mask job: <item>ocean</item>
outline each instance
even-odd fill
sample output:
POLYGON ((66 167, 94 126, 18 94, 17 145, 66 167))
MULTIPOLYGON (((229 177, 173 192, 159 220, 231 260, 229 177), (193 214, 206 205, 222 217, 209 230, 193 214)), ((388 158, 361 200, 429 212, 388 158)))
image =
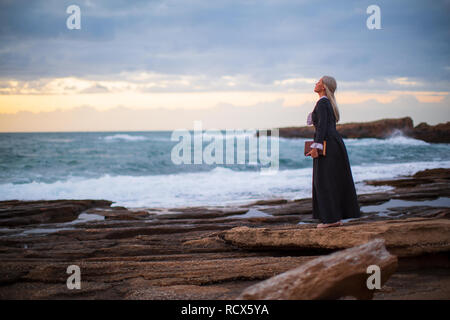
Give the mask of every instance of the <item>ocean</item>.
MULTIPOLYGON (((149 207, 178 207, 208 205, 216 206, 247 203, 255 200, 276 198, 295 199, 312 197, 312 159, 303 155, 304 139, 293 139, 279 138, 279 171, 272 175, 262 175, 260 164, 175 164, 171 159, 171 151, 178 141, 171 141, 171 131, 128 132, 75 132, 29 133, 0 133, 0 200, 83 199, 102 199, 114 201, 113 205, 132 208, 149 207)), ((374 187, 363 183, 368 179, 388 179, 411 174, 429 168, 450 168, 450 145, 443 143, 429 143, 397 134, 386 139, 367 138, 361 139, 344 139, 347 149, 357 193, 361 194, 393 189, 387 186, 374 187)), ((231 137, 235 143, 248 140, 248 134, 238 134, 231 137)))

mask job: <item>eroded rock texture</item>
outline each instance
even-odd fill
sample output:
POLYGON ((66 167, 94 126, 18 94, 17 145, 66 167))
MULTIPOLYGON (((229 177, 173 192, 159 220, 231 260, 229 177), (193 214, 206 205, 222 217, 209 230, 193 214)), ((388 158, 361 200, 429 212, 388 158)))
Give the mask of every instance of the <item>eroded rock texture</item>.
MULTIPOLYGON (((368 287, 368 270, 372 274, 371 266, 377 266, 380 277, 380 285, 384 284, 397 268, 397 257, 389 253, 384 246, 384 240, 376 239, 357 246, 313 259, 294 269, 275 276, 248 288, 237 299, 268 300, 296 300, 337 299, 350 296, 362 299, 371 299, 374 293, 374 289, 368 287)), ((370 284, 373 284, 369 279, 370 284)))
POLYGON ((367 181, 368 184, 390 186, 390 190, 372 194, 362 194, 357 197, 362 209, 362 218, 346 221, 344 227, 317 230, 315 226, 318 222, 312 218, 311 199, 269 199, 234 207, 140 208, 133 209, 111 206, 112 202, 105 200, 0 201, 0 299, 78 299, 235 299, 248 287, 275 276, 300 267, 312 260, 380 238, 384 240, 387 251, 398 258, 398 268, 380 289, 374 292, 374 299, 409 298, 450 298, 449 227, 450 169, 435 169, 422 171, 410 177, 384 181, 367 181), (81 270, 81 290, 69 290, 65 284, 68 276, 66 272, 68 265, 79 265, 81 270))

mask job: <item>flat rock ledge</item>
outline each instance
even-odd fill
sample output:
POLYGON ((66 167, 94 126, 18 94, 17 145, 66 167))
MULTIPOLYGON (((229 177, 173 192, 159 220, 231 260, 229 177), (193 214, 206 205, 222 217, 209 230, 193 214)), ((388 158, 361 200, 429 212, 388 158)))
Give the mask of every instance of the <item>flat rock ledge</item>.
MULTIPOLYGON (((450 299, 450 252, 449 248, 450 194, 450 168, 437 168, 418 172, 412 176, 406 176, 388 180, 367 180, 367 184, 381 187, 379 192, 358 195, 362 218, 347 221, 342 228, 315 229, 317 221, 312 218, 312 198, 291 200, 285 199, 266 199, 240 205, 172 208, 128 208, 112 205, 111 201, 94 199, 76 200, 72 199, 25 201, 17 200, 0 201, 0 299, 235 299, 247 288, 257 283, 301 266, 324 255, 361 245, 376 239, 383 239, 387 252, 398 257, 398 269, 374 295, 372 299, 450 299), (66 268, 71 265, 80 265, 82 286, 80 290, 68 290, 66 268)), ((366 297, 362 292, 359 298, 366 297)))
POLYGON ((345 297, 354 297, 360 299, 372 299, 374 291, 374 286, 369 289, 368 284, 382 286, 396 270, 398 264, 397 257, 391 254, 386 250, 383 239, 376 239, 364 244, 311 260, 298 267, 265 280, 244 290, 238 299, 257 300, 298 300, 337 299, 345 297), (372 273, 374 278, 379 274, 380 280, 378 284, 372 278, 372 273), (367 268, 374 266, 380 268, 374 272, 367 268))
POLYGON ((450 219, 432 219, 408 218, 408 219, 372 222, 366 224, 350 225, 337 228, 320 229, 300 226, 295 228, 259 228, 239 227, 224 231, 219 235, 225 242, 237 247, 250 250, 266 250, 271 249, 297 251, 316 249, 321 250, 339 250, 362 244, 376 238, 384 239, 389 252, 401 257, 416 256, 429 253, 450 251, 450 219))

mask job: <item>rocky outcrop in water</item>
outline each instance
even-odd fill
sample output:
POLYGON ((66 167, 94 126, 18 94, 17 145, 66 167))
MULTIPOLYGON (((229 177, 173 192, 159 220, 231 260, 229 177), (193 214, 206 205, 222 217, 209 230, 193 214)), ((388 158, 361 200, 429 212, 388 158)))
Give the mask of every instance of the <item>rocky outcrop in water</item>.
MULTIPOLYGON (((367 122, 354 122, 336 125, 337 130, 343 138, 378 138, 383 139, 397 133, 400 133, 406 136, 430 142, 443 143, 450 143, 450 122, 439 124, 432 126, 425 123, 421 123, 415 127, 413 125, 413 120, 409 117, 395 119, 383 119, 367 122)), ((287 127, 279 128, 279 136, 286 138, 313 138, 315 129, 314 126, 304 126, 300 127, 287 127)))
POLYGON ((412 135, 412 137, 429 142, 444 143, 450 143, 450 122, 438 124, 433 126, 428 125, 424 121, 414 128, 412 135))

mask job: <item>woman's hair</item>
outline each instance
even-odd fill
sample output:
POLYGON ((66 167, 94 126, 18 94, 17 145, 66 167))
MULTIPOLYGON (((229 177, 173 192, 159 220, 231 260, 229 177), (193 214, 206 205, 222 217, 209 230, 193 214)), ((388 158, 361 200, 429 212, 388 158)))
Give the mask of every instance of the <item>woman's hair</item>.
POLYGON ((336 81, 334 77, 328 76, 322 76, 322 81, 324 85, 327 97, 331 103, 334 113, 336 120, 336 122, 338 122, 340 118, 339 111, 334 93, 337 87, 336 81))

